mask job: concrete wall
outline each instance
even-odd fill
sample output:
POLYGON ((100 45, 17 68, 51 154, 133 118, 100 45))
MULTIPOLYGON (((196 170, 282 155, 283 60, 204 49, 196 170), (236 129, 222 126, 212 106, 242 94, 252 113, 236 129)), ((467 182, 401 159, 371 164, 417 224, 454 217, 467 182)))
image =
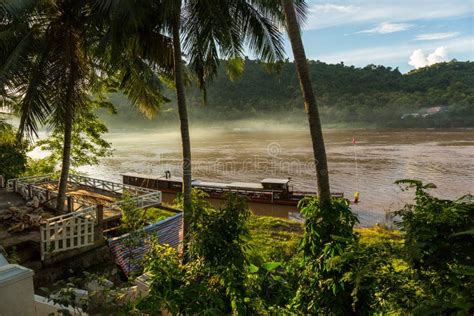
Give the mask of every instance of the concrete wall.
POLYGON ((10 316, 22 315, 26 316, 35 315, 34 289, 33 286, 33 271, 24 267, 14 264, 7 264, 0 267, 0 316, 10 316))
POLYGON ((71 315, 87 315, 79 309, 74 309, 54 304, 44 297, 40 296, 34 294, 33 279, 34 272, 31 270, 22 266, 8 263, 4 256, 0 254, 0 316, 37 316, 64 315, 57 310, 63 309, 68 309, 71 315))

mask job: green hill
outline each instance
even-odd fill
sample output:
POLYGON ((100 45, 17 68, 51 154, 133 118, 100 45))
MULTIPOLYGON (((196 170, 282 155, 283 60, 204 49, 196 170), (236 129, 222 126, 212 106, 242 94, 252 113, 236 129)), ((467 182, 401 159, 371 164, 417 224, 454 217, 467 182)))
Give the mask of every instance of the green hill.
MULTIPOLYGON (((331 124, 351 126, 412 127, 474 127, 474 62, 463 62, 451 61, 416 70, 403 74, 396 68, 372 65, 361 68, 339 64, 328 64, 318 61, 309 61, 310 70, 322 117, 323 124, 331 124), (438 113, 429 113, 437 110, 426 111, 428 108, 441 106, 443 110, 438 113)), ((281 63, 272 71, 258 61, 246 59, 244 71, 238 80, 232 81, 226 76, 226 61, 222 63, 217 77, 207 88, 207 104, 203 105, 200 91, 194 87, 189 87, 187 94, 192 123, 205 123, 244 119, 265 119, 272 118, 289 122, 300 122, 303 115, 303 105, 294 64, 288 61, 281 63)), ((112 118, 107 118, 113 125, 127 121, 127 125, 156 126, 156 121, 148 122, 130 108, 123 96, 115 95, 111 97, 119 110, 119 116, 112 118)), ((165 92, 173 101, 164 108, 159 118, 160 124, 175 124, 176 114, 172 91, 165 92)))

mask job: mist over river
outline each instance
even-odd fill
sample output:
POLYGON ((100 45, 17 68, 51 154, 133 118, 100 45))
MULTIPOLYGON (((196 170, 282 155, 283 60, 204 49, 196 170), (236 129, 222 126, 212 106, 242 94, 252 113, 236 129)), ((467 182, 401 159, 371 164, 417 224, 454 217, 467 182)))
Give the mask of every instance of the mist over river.
MULTIPOLYGON (((437 196, 444 198, 453 198, 474 192, 474 129, 379 130, 375 129, 340 130, 332 129, 324 132, 330 172, 331 189, 335 192, 342 192, 352 200, 355 191, 360 191, 360 203, 353 208, 359 215, 362 224, 373 224, 377 222, 384 222, 386 211, 396 209, 413 198, 413 192, 403 193, 393 181, 406 178, 417 179, 436 184, 438 188, 431 191, 437 196), (354 136, 357 145, 351 145, 354 136)), ((258 182, 264 178, 291 178, 295 190, 315 190, 316 184, 311 143, 308 132, 303 128, 280 127, 275 123, 264 128, 191 128, 191 135, 193 166, 193 178, 224 182, 258 182)), ((181 143, 178 131, 146 130, 142 131, 113 132, 106 135, 114 149, 113 157, 102 159, 101 165, 81 168, 81 171, 98 178, 121 181, 121 173, 132 172, 160 175, 167 169, 174 175, 180 175, 181 153, 181 143)))

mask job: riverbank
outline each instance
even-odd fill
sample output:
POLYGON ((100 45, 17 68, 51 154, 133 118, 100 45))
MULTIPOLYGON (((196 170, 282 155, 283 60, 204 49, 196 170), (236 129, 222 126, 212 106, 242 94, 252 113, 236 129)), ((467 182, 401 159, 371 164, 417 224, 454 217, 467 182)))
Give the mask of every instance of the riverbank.
MULTIPOLYGON (((262 264, 269 261, 287 262, 300 257, 298 250, 300 242, 304 232, 303 222, 271 217, 259 216, 252 216, 248 223, 250 232, 249 249, 249 260, 254 264, 262 264)), ((403 241, 403 237, 400 231, 396 229, 391 229, 378 225, 356 228, 355 231, 360 237, 360 243, 364 245, 377 246, 379 245, 390 244, 401 246, 403 241)))

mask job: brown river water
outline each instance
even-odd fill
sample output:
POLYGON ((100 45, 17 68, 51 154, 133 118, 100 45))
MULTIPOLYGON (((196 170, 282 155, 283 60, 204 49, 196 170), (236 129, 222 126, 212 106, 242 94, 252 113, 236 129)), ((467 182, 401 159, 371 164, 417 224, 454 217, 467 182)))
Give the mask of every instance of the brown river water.
MULTIPOLYGON (((442 198, 455 198, 465 194, 474 193, 474 129, 454 129, 392 130, 359 129, 355 130, 324 130, 330 174, 331 189, 335 192, 342 192, 351 200, 355 191, 360 192, 360 203, 353 208, 359 215, 362 224, 371 224, 384 221, 386 212, 400 208, 404 203, 412 200, 414 193, 402 193, 395 180, 407 178, 431 182, 438 186, 431 192, 442 198), (357 145, 351 144, 354 137, 357 145)), ((307 131, 301 128, 284 128, 279 131, 277 123, 267 129, 223 128, 191 129, 193 168, 193 178, 221 182, 258 182, 264 178, 291 178, 295 190, 315 190, 316 184, 311 142, 307 131)), ((179 132, 151 131, 136 132, 115 132, 107 135, 107 139, 113 143, 114 157, 103 159, 100 166, 82 168, 83 171, 94 177, 121 181, 121 173, 132 172, 160 175, 167 169, 175 175, 180 175, 181 147, 179 132)))
MULTIPOLYGON (((455 198, 465 194, 474 193, 474 129, 379 130, 375 129, 339 130, 324 130, 330 174, 331 189, 335 192, 342 192, 351 200, 355 191, 360 191, 360 203, 353 208, 360 218, 361 224, 368 225, 385 221, 385 212, 400 208, 404 203, 413 200, 413 192, 403 194, 394 181, 405 178, 416 179, 437 184, 437 189, 431 190, 433 194, 442 198, 455 198), (357 145, 351 144, 354 137, 357 145)), ((304 128, 279 127, 277 123, 270 124, 263 129, 227 128, 191 129, 193 168, 193 178, 222 182, 258 182, 264 178, 291 178, 295 190, 315 190, 316 183, 311 143, 308 133, 304 128)), ((114 132, 107 135, 107 139, 113 143, 114 157, 103 159, 100 166, 87 167, 80 170, 94 177, 117 181, 121 181, 121 173, 132 172, 160 175, 167 169, 175 175, 180 175, 181 142, 178 132, 150 131, 139 132, 114 132)))

